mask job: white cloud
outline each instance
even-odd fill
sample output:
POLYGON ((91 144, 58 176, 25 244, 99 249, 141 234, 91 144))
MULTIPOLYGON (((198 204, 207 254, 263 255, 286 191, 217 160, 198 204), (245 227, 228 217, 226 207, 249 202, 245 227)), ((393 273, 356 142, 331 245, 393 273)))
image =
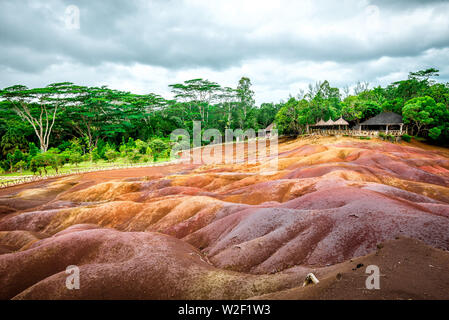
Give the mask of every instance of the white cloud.
POLYGON ((354 0, 332 1, 319 0, 291 1, 264 1, 232 0, 220 1, 192 0, 146 1, 140 0, 99 2, 86 0, 77 0, 81 13, 81 30, 64 30, 64 9, 74 1, 65 0, 33 1, 4 0, 3 10, 0 14, 0 87, 21 83, 30 86, 42 86, 52 82, 69 81, 89 85, 108 85, 114 88, 142 93, 153 92, 170 97, 168 85, 197 77, 207 78, 226 86, 235 86, 242 75, 251 78, 258 103, 286 99, 289 94, 296 95, 300 87, 306 89, 307 84, 326 79, 336 86, 353 85, 357 80, 368 81, 373 85, 382 85, 406 77, 408 72, 432 66, 440 68, 442 80, 449 80, 448 60, 449 56, 449 3, 440 1, 430 1, 424 4, 414 1, 404 1, 395 5, 385 1, 358 1, 354 0))

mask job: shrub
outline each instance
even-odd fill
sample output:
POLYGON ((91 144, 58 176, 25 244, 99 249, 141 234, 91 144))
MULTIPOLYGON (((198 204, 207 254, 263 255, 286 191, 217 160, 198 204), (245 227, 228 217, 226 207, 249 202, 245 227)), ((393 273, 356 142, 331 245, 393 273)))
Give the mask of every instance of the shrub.
POLYGON ((120 154, 120 153, 115 150, 111 148, 105 151, 105 156, 107 160, 111 162, 118 158, 120 154))
POLYGON ((75 164, 75 166, 79 166, 77 165, 82 162, 82 158, 83 159, 81 154, 77 152, 72 152, 69 157, 69 161, 71 164, 75 164))
POLYGON ((169 144, 162 140, 163 139, 155 138, 157 139, 153 139, 149 144, 150 147, 153 152, 154 161, 156 161, 160 156, 162 152, 169 149, 169 144))
POLYGON ((429 129, 429 137, 433 139, 433 140, 437 140, 438 138, 441 134, 442 130, 440 128, 436 127, 429 129))
POLYGON ((24 161, 22 160, 18 162, 14 165, 14 168, 15 170, 20 172, 21 174, 24 168, 26 168, 27 164, 25 161, 24 161))
POLYGON ((407 142, 410 142, 412 137, 410 135, 406 134, 404 134, 403 136, 402 134, 402 138, 401 136, 402 140, 403 140, 407 142))
POLYGON ((148 147, 148 143, 145 142, 139 139, 138 138, 135 142, 136 148, 141 154, 146 154, 146 151, 148 147))
POLYGON ((33 173, 34 175, 39 171, 40 165, 38 160, 36 159, 32 159, 30 162, 30 169, 33 173))
POLYGON ((32 157, 36 156, 39 152, 40 151, 32 141, 30 144, 29 142, 29 155, 32 157))
POLYGON ((142 155, 140 153, 138 149, 132 149, 131 151, 127 152, 127 157, 131 162, 136 163, 140 161, 142 155))

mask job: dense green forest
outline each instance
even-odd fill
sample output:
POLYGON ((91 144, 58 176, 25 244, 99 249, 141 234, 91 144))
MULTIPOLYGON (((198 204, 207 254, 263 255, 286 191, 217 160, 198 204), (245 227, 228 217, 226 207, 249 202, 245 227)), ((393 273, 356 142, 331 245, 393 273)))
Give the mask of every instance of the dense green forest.
POLYGON ((192 133, 193 121, 201 121, 203 130, 214 128, 223 132, 227 129, 263 129, 275 121, 281 134, 304 134, 308 124, 313 124, 319 119, 336 119, 343 116, 352 126, 383 111, 392 111, 403 115, 404 122, 409 124, 412 135, 423 137, 436 143, 445 144, 449 139, 449 84, 437 83, 438 71, 433 68, 410 73, 408 79, 392 83, 384 88, 379 86, 370 89, 367 83, 358 83, 353 90, 332 87, 328 81, 319 82, 284 102, 256 105, 250 79, 243 77, 235 88, 223 87, 217 83, 202 79, 189 80, 182 83, 170 85, 174 98, 166 99, 154 93, 140 95, 103 87, 86 87, 67 82, 52 84, 45 87, 32 89, 19 85, 6 88, 0 91, 0 167, 3 172, 20 172, 27 170, 33 173, 46 173, 49 167, 56 172, 67 163, 75 166, 82 162, 113 162, 117 161, 138 162, 155 161, 168 158, 172 146, 168 137, 173 130, 180 128, 192 133))

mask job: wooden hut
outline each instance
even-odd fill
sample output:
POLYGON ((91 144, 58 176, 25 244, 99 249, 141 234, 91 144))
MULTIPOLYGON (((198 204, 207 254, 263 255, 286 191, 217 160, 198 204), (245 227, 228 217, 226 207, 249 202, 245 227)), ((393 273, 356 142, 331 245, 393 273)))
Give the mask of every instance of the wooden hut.
POLYGON ((385 131, 386 134, 394 134, 403 135, 403 128, 404 124, 402 118, 402 116, 396 113, 390 112, 383 112, 376 116, 365 121, 359 124, 358 130, 379 131, 385 131))
POLYGON ((315 125, 312 125, 312 127, 318 127, 323 126, 325 125, 325 121, 322 120, 324 119, 320 119, 315 125))
POLYGON ((272 136, 272 132, 275 128, 276 130, 276 124, 274 123, 270 124, 265 130, 265 137, 269 138, 272 136))

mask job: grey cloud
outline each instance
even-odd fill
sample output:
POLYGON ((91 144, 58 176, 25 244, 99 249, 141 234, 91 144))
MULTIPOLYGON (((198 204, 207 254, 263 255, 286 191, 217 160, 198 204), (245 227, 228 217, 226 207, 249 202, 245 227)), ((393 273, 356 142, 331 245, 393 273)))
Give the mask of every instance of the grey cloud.
MULTIPOLYGON (((449 31, 445 30, 429 35, 429 30, 424 29, 410 30, 397 39, 386 34, 383 40, 369 44, 362 43, 355 37, 330 32, 316 39, 308 37, 306 33, 294 37, 286 31, 280 31, 263 39, 253 39, 248 36, 249 30, 228 25, 217 25, 201 12, 186 6, 179 1, 155 1, 145 8, 144 1, 95 1, 81 0, 76 2, 81 11, 81 28, 79 32, 65 30, 60 20, 66 6, 72 2, 52 0, 49 6, 53 8, 32 8, 29 1, 21 2, 7 1, 6 10, 2 11, 0 22, 2 33, 0 37, 2 50, 12 45, 25 47, 43 54, 64 56, 87 65, 94 65, 104 62, 109 62, 126 64, 140 63, 171 68, 207 67, 221 69, 240 64, 244 59, 261 58, 275 58, 291 60, 308 60, 345 62, 369 60, 382 56, 415 56, 430 48, 441 48, 449 45, 449 31), (25 20, 29 23, 18 23, 25 20)), ((21 62, 8 60, 12 69, 21 62)))
POLYGON ((441 4, 448 3, 449 1, 447 0, 372 0, 369 2, 373 5, 382 6, 380 7, 400 8, 404 10, 405 9, 413 8, 427 6, 431 6, 437 4, 441 4))
MULTIPOLYGON (((328 25, 330 31, 314 35, 310 34, 307 20, 294 31, 286 27, 255 37, 254 32, 270 23, 262 21, 259 25, 241 24, 231 21, 219 21, 200 6, 188 5, 181 0, 158 1, 129 0, 125 1, 115 0, 102 1, 82 0, 25 0, 21 1, 3 0, 0 5, 0 66, 2 70, 0 85, 8 83, 12 73, 34 75, 42 74, 52 66, 68 63, 83 68, 97 68, 108 63, 119 66, 131 66, 137 63, 144 65, 159 66, 175 72, 197 68, 208 68, 215 71, 224 71, 230 68, 239 68, 252 60, 274 59, 289 65, 299 62, 320 64, 329 61, 335 62, 340 68, 364 70, 367 63, 387 57, 406 60, 410 67, 410 56, 420 61, 428 50, 441 50, 449 47, 449 24, 416 24, 415 17, 403 17, 397 30, 381 29, 377 32, 368 29, 361 39, 358 33, 364 27, 359 25, 345 25, 345 33, 337 28, 340 24, 350 20, 352 16, 362 11, 367 2, 342 1, 340 9, 330 6, 323 0, 312 14, 317 26, 328 25), (81 30, 65 30, 63 21, 65 8, 75 3, 80 9, 81 30)), ((439 19, 449 13, 448 1, 397 1, 373 0, 368 3, 379 6, 381 23, 390 23, 405 10, 435 9, 430 13, 439 19)), ((390 74, 399 68, 393 63, 373 72, 363 72, 357 80, 373 79, 390 74)), ((293 17, 273 16, 276 23, 289 22, 293 17)), ((269 86, 272 90, 288 84, 286 79, 269 86)), ((304 81, 299 77, 291 76, 283 78, 304 81)), ((439 62, 445 67, 446 62, 439 62)))

